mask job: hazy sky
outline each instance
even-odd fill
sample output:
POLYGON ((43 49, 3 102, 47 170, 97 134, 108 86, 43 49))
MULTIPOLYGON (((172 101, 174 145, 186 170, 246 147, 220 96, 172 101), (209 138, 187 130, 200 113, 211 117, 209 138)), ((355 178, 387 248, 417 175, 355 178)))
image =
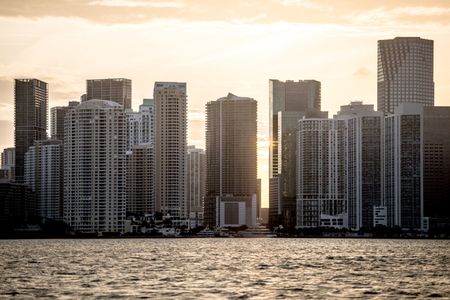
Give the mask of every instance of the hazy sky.
POLYGON ((229 92, 258 99, 258 172, 263 181, 263 206, 267 206, 268 152, 268 79, 292 80, 315 79, 322 82, 322 109, 334 113, 343 105, 352 100, 362 100, 366 103, 376 104, 376 68, 377 40, 393 38, 397 36, 418 36, 434 40, 436 105, 450 105, 450 1, 379 0, 375 1, 349 0, 253 0, 229 1, 157 0, 153 1, 97 0, 67 1, 33 0, 0 0, 0 149, 13 145, 13 78, 37 78, 49 82, 49 107, 63 105, 85 93, 85 79, 121 77, 130 78, 133 82, 133 108, 137 108, 144 97, 152 97, 153 81, 187 81, 189 115, 189 143, 204 147, 204 106, 206 102, 224 96, 229 92))

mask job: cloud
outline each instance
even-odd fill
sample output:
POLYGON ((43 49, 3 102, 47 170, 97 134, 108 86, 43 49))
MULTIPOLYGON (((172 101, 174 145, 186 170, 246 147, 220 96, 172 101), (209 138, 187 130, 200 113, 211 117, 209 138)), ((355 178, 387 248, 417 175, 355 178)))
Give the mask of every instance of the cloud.
POLYGON ((209 21, 216 21, 266 24, 279 22, 320 24, 359 24, 363 26, 372 24, 385 25, 379 22, 398 22, 418 25, 424 23, 430 23, 446 25, 450 22, 450 1, 442 0, 437 0, 430 4, 417 0, 388 0, 370 1, 350 0, 346 1, 324 0, 258 0, 232 1, 210 0, 206 1, 190 0, 79 0, 75 1, 67 0, 25 0, 21 1, 13 0, 3 0, 0 9, 0 16, 7 17, 21 17, 34 19, 48 17, 60 17, 82 19, 92 22, 105 23, 143 23, 158 20, 209 21))

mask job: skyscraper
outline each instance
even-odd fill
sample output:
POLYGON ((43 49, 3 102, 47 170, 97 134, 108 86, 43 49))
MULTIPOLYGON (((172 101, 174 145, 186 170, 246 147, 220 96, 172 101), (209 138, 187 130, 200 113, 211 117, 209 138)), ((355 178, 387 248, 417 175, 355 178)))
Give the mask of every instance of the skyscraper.
POLYGON ((62 220, 63 214, 63 152, 62 141, 58 140, 39 140, 34 143, 25 154, 25 182, 32 190, 36 194, 37 206, 37 212, 39 217, 45 220, 49 219, 58 220, 62 220))
POLYGON ((64 218, 66 223, 76 231, 92 233, 111 232, 123 232, 126 204, 126 115, 121 105, 115 102, 102 100, 89 100, 82 103, 75 108, 68 111, 65 120, 64 161, 64 218))
POLYGON ((433 40, 428 40, 417 37, 397 37, 393 39, 378 41, 378 80, 377 91, 378 105, 377 109, 386 113, 394 113, 395 108, 402 103, 413 103, 422 104, 426 106, 434 106, 433 57, 433 40))
POLYGON ((204 200, 206 189, 206 165, 205 150, 193 146, 188 146, 186 160, 186 193, 189 215, 190 227, 196 227, 203 224, 204 206, 204 200))
POLYGON ((69 102, 68 106, 62 106, 52 107, 51 110, 51 139, 54 139, 63 141, 64 139, 64 118, 68 110, 77 106, 80 103, 77 101, 69 101, 69 102))
POLYGON ((301 119, 299 123, 297 146, 298 151, 297 162, 297 226, 301 228, 310 227, 333 227, 342 228, 348 226, 347 207, 347 184, 346 169, 347 137, 346 124, 345 120, 327 119, 301 119))
POLYGON ((155 155, 156 163, 155 167, 156 199, 156 211, 160 211, 164 214, 170 214, 174 223, 179 224, 184 223, 187 216, 187 207, 185 195, 185 158, 187 150, 186 134, 187 130, 187 106, 186 83, 166 82, 155 82, 154 90, 155 112, 155 155))
POLYGON ((288 136, 292 136, 295 140, 297 127, 297 120, 303 117, 309 112, 319 112, 321 105, 321 86, 320 82, 314 80, 294 81, 289 81, 284 82, 277 80, 269 80, 269 102, 270 118, 269 122, 270 130, 270 146, 269 190, 269 225, 273 227, 281 224, 290 227, 295 223, 295 185, 291 185, 294 181, 288 182, 292 179, 289 174, 295 174, 295 164, 285 160, 283 171, 280 168, 284 165, 280 160, 280 156, 283 152, 286 159, 289 155, 295 156, 295 142, 293 147, 290 147, 288 136), (280 145, 281 139, 285 142, 285 149, 280 145), (279 127, 283 124, 282 128, 279 127))
POLYGON ((256 154, 257 132, 257 101, 251 98, 237 96, 231 94, 216 101, 211 101, 206 104, 206 148, 207 172, 205 206, 205 224, 209 226, 255 226, 256 222, 257 196, 257 159, 256 154))
POLYGON ((127 110, 127 125, 128 135, 127 150, 130 151, 133 145, 144 144, 154 144, 155 138, 154 127, 155 129, 155 108, 153 99, 143 99, 143 104, 139 108, 139 112, 134 112, 130 110, 127 110))
POLYGON ((418 229, 422 228, 423 208, 423 179, 422 156, 422 118, 423 108, 421 104, 404 103, 395 108, 395 115, 390 115, 385 118, 384 139, 384 204, 387 208, 387 225, 391 227, 398 226, 404 228, 411 228, 418 229))
POLYGON ((120 78, 110 78, 108 79, 95 79, 87 80, 86 96, 86 100, 96 99, 112 101, 118 103, 122 105, 124 109, 131 109, 132 93, 132 83, 130 79, 120 78))
POLYGON ((148 143, 146 144, 133 145, 130 151, 127 152, 127 200, 126 211, 128 215, 142 216, 146 214, 150 214, 155 212, 155 196, 154 173, 155 160, 154 157, 154 146, 148 143))
POLYGON ((9 147, 11 148, 6 148, 2 150, 1 157, 1 166, 0 171, 2 174, 0 175, 0 179, 14 180, 14 176, 15 156, 15 148, 13 147, 9 147))
POLYGON ((37 79, 16 79, 14 92, 15 94, 15 180, 20 183, 24 183, 24 160, 25 154, 28 150, 28 147, 32 146, 35 140, 39 140, 46 139, 48 98, 48 84, 37 79))
POLYGON ((345 121, 347 130, 346 139, 347 148, 346 165, 348 213, 348 225, 350 229, 358 230, 363 227, 372 229, 374 220, 374 206, 381 206, 382 202, 382 154, 383 146, 382 131, 384 118, 383 113, 374 111, 373 105, 364 104, 360 101, 354 101, 347 105, 343 105, 335 118, 340 119, 345 121))

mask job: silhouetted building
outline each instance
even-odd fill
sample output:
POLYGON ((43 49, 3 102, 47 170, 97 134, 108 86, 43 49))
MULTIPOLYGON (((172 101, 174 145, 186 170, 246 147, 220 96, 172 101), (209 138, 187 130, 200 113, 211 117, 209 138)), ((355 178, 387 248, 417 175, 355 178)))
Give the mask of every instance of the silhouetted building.
POLYGON ((450 107, 423 107, 423 171, 424 217, 429 218, 430 229, 445 230, 450 231, 450 141, 449 137, 450 129, 450 107))
POLYGON ((35 193, 37 204, 37 215, 44 220, 50 219, 57 220, 62 220, 63 216, 63 150, 62 141, 58 140, 42 140, 35 141, 34 145, 29 148, 25 155, 25 182, 35 193))
POLYGON ((36 202, 34 194, 27 185, 9 182, 4 182, 0 181, 0 235, 2 234, 13 233, 14 229, 23 227, 30 224, 37 224, 36 209, 36 202))
POLYGON ((204 215, 204 199, 206 191, 206 162, 205 151, 194 146, 188 146, 186 160, 186 192, 189 214, 190 227, 195 227, 203 225, 204 215))
POLYGON ((413 103, 422 104, 426 106, 434 106, 433 57, 433 40, 428 40, 417 37, 397 37, 393 39, 378 41, 378 86, 377 90, 378 98, 378 104, 377 109, 386 113, 394 113, 395 108, 402 103, 413 103))
MULTIPOLYGON (((131 109, 132 105, 132 82, 130 79, 120 78, 109 78, 107 79, 95 79, 87 80, 86 97, 86 101, 88 100, 95 99, 111 101, 121 104, 124 109, 131 109)), ((81 99, 83 103, 83 96, 81 99)))
POLYGON ((146 214, 151 214, 155 213, 155 186, 154 169, 155 165, 154 148, 153 144, 141 144, 137 145, 133 145, 130 151, 127 152, 127 200, 126 211, 128 215, 142 216, 146 214))
POLYGON ((76 101, 69 101, 69 102, 68 106, 62 106, 52 107, 51 110, 51 139, 60 140, 60 141, 64 141, 64 119, 66 114, 68 110, 77 106, 80 102, 76 101))
POLYGON ((205 224, 209 226, 217 226, 224 227, 245 225, 250 227, 256 225, 257 194, 257 159, 256 154, 257 132, 257 103, 253 98, 239 97, 229 93, 228 96, 221 98, 216 101, 211 101, 206 104, 206 148, 207 172, 205 206, 205 224))
POLYGON ((24 157, 29 147, 33 145, 35 140, 39 140, 46 139, 48 98, 48 84, 37 79, 15 79, 15 87, 14 91, 15 97, 15 181, 19 183, 24 183, 24 157))
MULTIPOLYGON (((275 226, 281 224, 290 224, 291 217, 295 214, 295 204, 289 196, 285 198, 287 193, 286 190, 272 190, 279 187, 284 189, 287 185, 282 182, 284 178, 278 178, 282 172, 278 169, 281 165, 279 158, 280 153, 284 151, 279 144, 280 140, 279 135, 288 135, 291 131, 290 127, 285 129, 289 132, 280 132, 279 125, 280 125, 279 112, 290 112, 291 116, 285 115, 285 120, 304 116, 307 111, 320 111, 321 103, 321 85, 319 81, 311 80, 297 81, 288 81, 284 82, 277 80, 269 80, 269 105, 270 117, 269 121, 270 133, 269 182, 269 222, 270 226, 275 226), (283 210, 284 206, 288 210, 283 210), (287 203, 284 205, 285 199, 287 203), (294 206, 294 211, 291 210, 294 206)), ((295 172, 295 168, 289 171, 289 165, 284 169, 289 173, 295 172)))
POLYGON ((65 120, 64 163, 64 218, 66 223, 76 231, 91 233, 114 232, 123 232, 126 207, 126 115, 121 105, 113 101, 97 100, 89 100, 82 103, 75 108, 68 111, 65 120))
POLYGON ((154 90, 155 112, 155 155, 156 163, 155 167, 156 197, 156 211, 162 212, 165 215, 169 214, 172 218, 173 222, 179 225, 186 223, 187 213, 187 206, 185 194, 185 182, 186 178, 185 173, 185 158, 187 151, 186 133, 187 127, 187 106, 186 83, 166 82, 155 82, 154 90))

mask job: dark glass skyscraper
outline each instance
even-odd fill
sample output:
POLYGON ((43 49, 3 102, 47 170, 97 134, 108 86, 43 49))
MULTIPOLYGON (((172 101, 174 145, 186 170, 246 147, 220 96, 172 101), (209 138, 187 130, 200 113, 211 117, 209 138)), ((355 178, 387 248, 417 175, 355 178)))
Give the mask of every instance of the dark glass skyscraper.
POLYGON ((395 108, 402 103, 413 103, 422 104, 426 106, 434 106, 434 100, 433 61, 433 40, 422 39, 418 37, 397 37, 392 40, 378 40, 378 86, 377 84, 378 111, 393 113, 395 108))
MULTIPOLYGON (((95 79, 87 80, 86 101, 88 100, 95 99, 111 101, 118 103, 122 105, 124 109, 131 109, 132 87, 132 83, 130 79, 120 78, 110 78, 108 79, 95 79)), ((84 100, 82 98, 82 103, 84 100)))
POLYGON ((16 79, 14 92, 15 98, 15 180, 20 183, 24 183, 24 157, 29 147, 33 145, 35 140, 39 140, 46 139, 48 98, 48 84, 37 79, 16 79))

